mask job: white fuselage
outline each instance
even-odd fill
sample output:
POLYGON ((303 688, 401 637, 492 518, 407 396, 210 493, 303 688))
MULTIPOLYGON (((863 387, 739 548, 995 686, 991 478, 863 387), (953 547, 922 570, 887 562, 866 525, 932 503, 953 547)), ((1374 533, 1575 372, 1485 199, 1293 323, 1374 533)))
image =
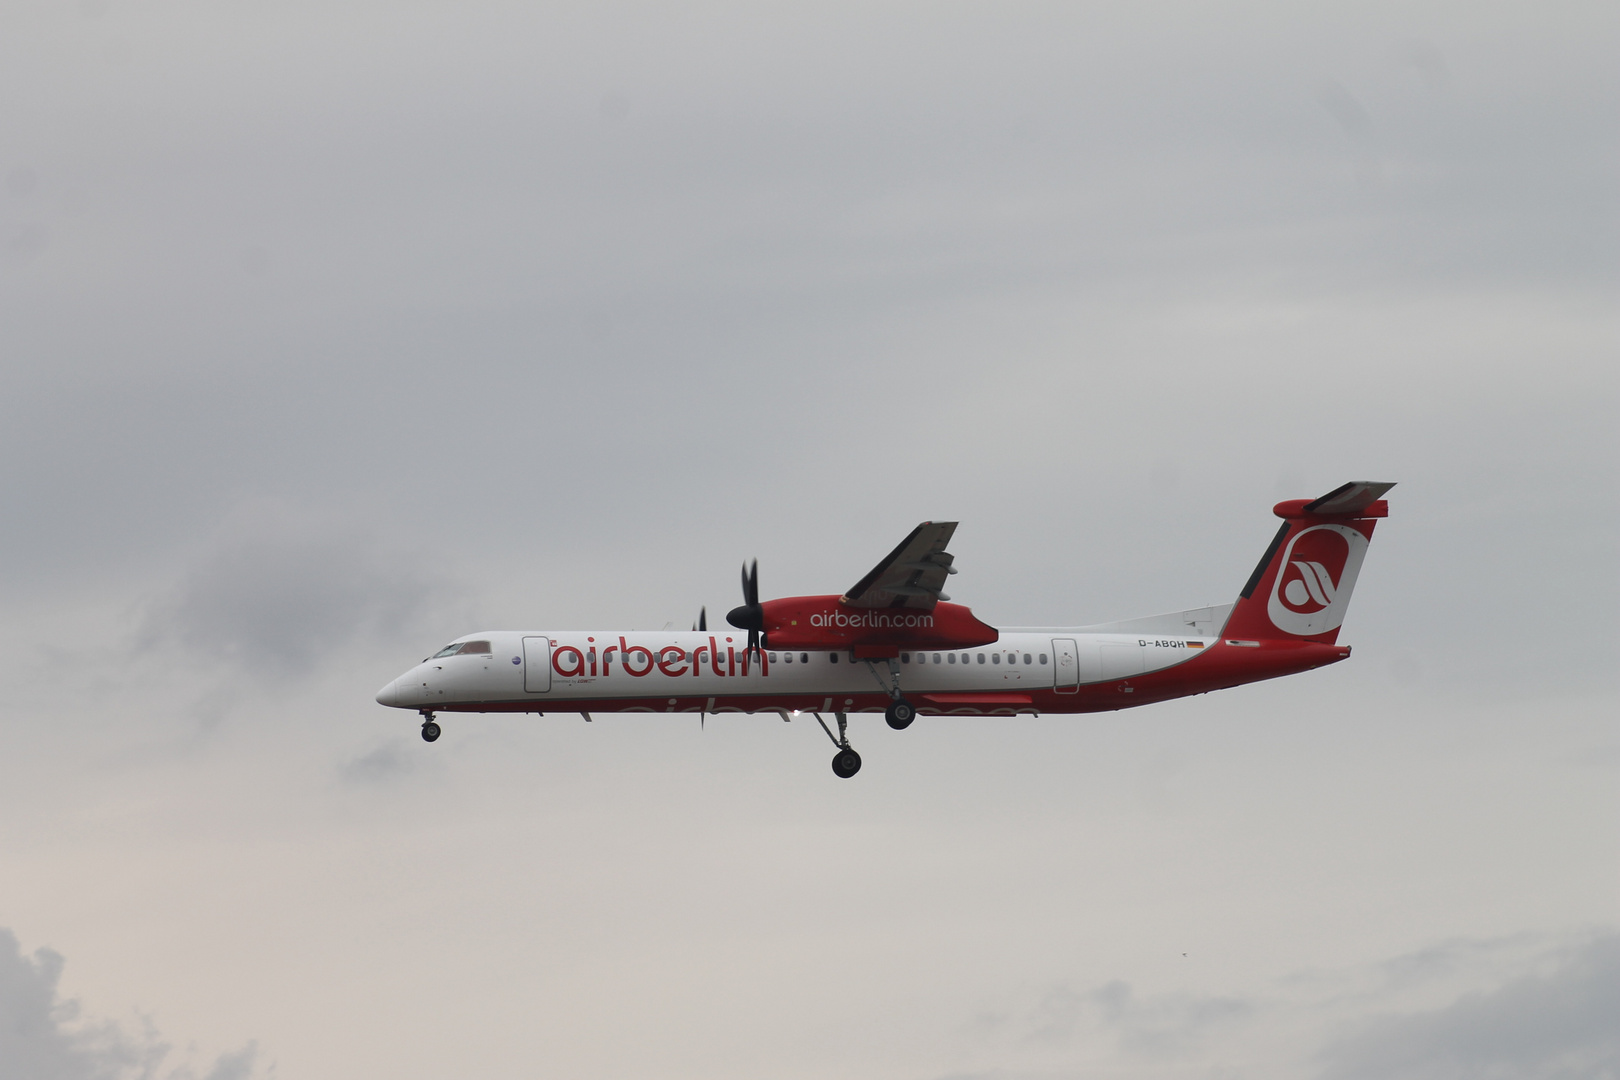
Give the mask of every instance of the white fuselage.
POLYGON ((1174 666, 1216 643, 1213 635, 1096 633, 1080 629, 1006 630, 994 645, 951 652, 903 652, 892 668, 888 660, 858 661, 848 652, 763 650, 759 660, 747 656, 746 635, 720 632, 496 631, 466 635, 462 642, 489 642, 489 650, 429 658, 391 683, 377 695, 383 705, 422 710, 489 705, 501 711, 583 710, 601 702, 621 711, 681 711, 695 707, 714 711, 812 707, 829 710, 882 708, 871 696, 886 693, 894 670, 905 695, 1044 692, 1124 679, 1174 666))

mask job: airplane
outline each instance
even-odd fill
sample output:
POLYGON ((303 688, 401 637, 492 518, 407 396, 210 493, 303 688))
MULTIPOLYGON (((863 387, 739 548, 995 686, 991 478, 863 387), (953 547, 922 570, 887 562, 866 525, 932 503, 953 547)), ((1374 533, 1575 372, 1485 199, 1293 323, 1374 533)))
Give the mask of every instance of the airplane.
POLYGON ((481 631, 455 640, 384 687, 375 697, 379 704, 420 713, 422 739, 433 743, 442 734, 436 714, 456 712, 601 713, 709 714, 732 712, 814 716, 836 748, 832 771, 846 780, 862 768, 848 735, 848 713, 882 711, 890 728, 906 729, 918 715, 1012 716, 1021 713, 1082 713, 1124 709, 1306 671, 1348 659, 1351 649, 1336 642, 1376 521, 1387 516, 1389 483, 1351 481, 1316 499, 1280 501, 1272 510, 1283 522, 1233 603, 1117 622, 1070 627, 996 629, 948 598, 942 587, 958 571, 947 549, 957 522, 923 522, 845 594, 759 600, 758 561, 742 570, 743 603, 726 616, 735 633, 707 630, 706 608, 691 631, 481 631), (835 718, 836 736, 822 714, 835 718))

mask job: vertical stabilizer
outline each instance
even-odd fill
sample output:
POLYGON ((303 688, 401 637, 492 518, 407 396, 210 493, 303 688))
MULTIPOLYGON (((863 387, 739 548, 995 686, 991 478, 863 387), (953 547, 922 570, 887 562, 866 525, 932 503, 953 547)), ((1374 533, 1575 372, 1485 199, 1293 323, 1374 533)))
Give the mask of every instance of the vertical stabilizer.
POLYGON ((1221 635, 1228 640, 1301 640, 1335 644, 1377 519, 1387 517, 1388 507, 1382 497, 1394 483, 1352 482, 1314 500, 1291 500, 1277 504, 1273 511, 1284 522, 1245 586, 1221 635))

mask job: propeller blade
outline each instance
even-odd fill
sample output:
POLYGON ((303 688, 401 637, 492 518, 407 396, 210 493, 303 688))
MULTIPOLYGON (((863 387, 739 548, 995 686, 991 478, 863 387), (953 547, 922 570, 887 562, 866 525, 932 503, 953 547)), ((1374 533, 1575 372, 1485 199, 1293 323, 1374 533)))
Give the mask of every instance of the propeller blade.
POLYGON ((698 631, 707 631, 706 612, 706 605, 700 608, 700 614, 697 626, 698 631))
POLYGON ((760 631, 764 629, 764 612, 758 598, 758 559, 742 565, 741 580, 744 603, 728 612, 727 620, 732 626, 750 631, 749 648, 757 648, 760 631))

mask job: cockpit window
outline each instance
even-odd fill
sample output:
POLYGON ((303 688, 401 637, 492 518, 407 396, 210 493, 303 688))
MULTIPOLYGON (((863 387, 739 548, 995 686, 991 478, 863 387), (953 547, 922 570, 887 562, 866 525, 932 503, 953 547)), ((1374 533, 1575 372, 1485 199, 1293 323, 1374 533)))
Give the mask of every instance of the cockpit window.
POLYGON ((488 654, 492 652, 491 644, 487 639, 463 642, 453 643, 436 653, 431 659, 435 659, 457 654, 488 654))

